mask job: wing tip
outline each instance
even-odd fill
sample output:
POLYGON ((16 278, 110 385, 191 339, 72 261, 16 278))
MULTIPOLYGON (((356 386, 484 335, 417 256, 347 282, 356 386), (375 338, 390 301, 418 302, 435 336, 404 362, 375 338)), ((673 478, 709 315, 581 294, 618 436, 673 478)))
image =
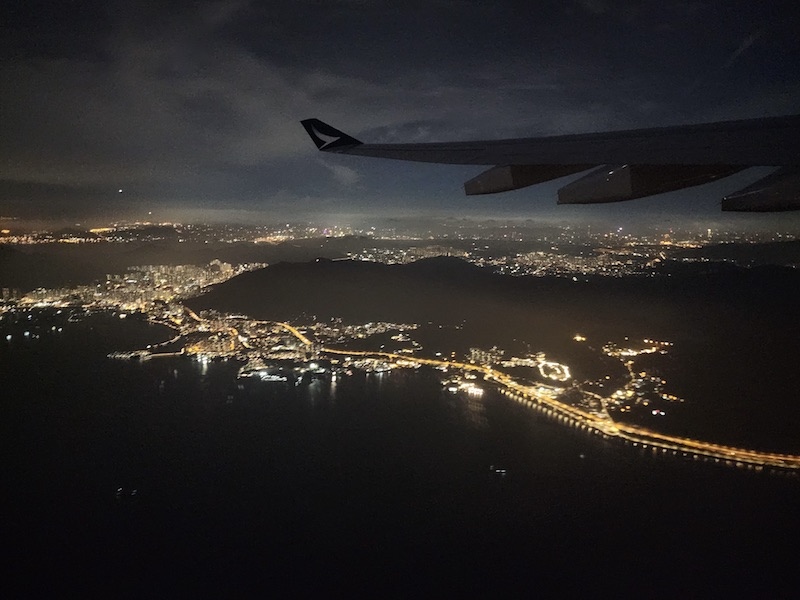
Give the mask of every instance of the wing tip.
POLYGON ((318 150, 325 151, 341 151, 362 144, 360 141, 316 118, 309 118, 300 121, 309 136, 316 145, 318 150))

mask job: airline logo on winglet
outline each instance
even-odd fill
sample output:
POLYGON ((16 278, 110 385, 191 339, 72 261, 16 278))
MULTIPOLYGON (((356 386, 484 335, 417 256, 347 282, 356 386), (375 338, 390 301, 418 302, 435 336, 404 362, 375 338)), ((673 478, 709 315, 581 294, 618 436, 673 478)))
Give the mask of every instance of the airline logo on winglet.
POLYGON ((319 150, 331 150, 336 148, 356 146, 361 144, 361 142, 350 136, 317 119, 307 119, 300 122, 316 145, 319 150))

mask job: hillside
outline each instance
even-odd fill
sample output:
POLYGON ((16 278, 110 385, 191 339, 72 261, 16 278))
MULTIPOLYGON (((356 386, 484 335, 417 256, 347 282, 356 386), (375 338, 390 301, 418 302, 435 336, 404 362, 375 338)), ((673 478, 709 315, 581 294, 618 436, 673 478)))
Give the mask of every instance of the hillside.
POLYGON ((681 422, 681 434, 702 437, 711 433, 721 441, 793 448, 800 425, 800 413, 795 402, 800 384, 800 372, 796 368, 800 322, 795 311, 800 304, 800 274, 794 269, 771 267, 744 269, 722 264, 717 270, 707 264, 669 265, 660 277, 598 278, 576 282, 569 278, 514 277, 498 275, 455 258, 432 258, 405 265, 319 260, 308 263, 282 263, 236 277, 187 303, 196 310, 209 308, 269 320, 326 320, 338 316, 346 322, 385 321, 431 323, 421 340, 426 351, 461 351, 470 346, 498 346, 515 353, 528 348, 575 366, 577 376, 590 348, 596 358, 604 342, 653 338, 675 342, 668 355, 652 364, 668 382, 668 391, 689 400, 693 418, 681 422), (576 332, 590 340, 583 346, 571 340, 576 332))

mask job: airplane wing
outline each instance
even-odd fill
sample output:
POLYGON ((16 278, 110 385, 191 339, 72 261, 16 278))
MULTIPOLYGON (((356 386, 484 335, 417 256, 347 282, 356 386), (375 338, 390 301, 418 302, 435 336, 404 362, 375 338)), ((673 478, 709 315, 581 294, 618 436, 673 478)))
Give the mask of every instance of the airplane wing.
POLYGON ((412 144, 366 144, 317 119, 308 119, 301 122, 320 151, 413 161, 453 164, 494 165, 464 185, 467 195, 493 193, 516 189, 594 168, 591 172, 558 190, 558 204, 580 204, 628 200, 702 184, 727 176, 751 166, 775 166, 781 168, 763 179, 722 199, 722 209, 738 211, 800 210, 800 115, 623 131, 518 139, 412 144))

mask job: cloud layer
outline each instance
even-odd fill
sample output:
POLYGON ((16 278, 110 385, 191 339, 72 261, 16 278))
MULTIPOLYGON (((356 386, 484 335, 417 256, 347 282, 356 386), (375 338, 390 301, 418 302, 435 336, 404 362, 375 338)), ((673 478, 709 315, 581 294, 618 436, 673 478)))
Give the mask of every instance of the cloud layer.
MULTIPOLYGON (((413 166, 317 157, 297 121, 314 115, 370 142, 425 141, 566 133, 800 112, 800 78, 789 54, 798 48, 794 29, 785 17, 792 4, 777 2, 761 7, 748 2, 732 2, 723 10, 714 3, 679 1, 654 3, 589 1, 539 3, 526 9, 516 3, 457 0, 402 4, 385 1, 274 1, 266 4, 232 1, 198 3, 82 3, 79 8, 44 5, 10 10, 6 37, 0 44, 0 97, 0 212, 52 210, 58 201, 85 208, 114 206, 105 191, 124 188, 129 206, 149 206, 154 203, 259 209, 281 194, 310 204, 330 205, 330 196, 348 192, 354 207, 390 195, 413 205, 445 193, 438 169, 435 180, 419 181, 413 166)), ((454 185, 451 195, 461 197, 461 185, 454 185)))

